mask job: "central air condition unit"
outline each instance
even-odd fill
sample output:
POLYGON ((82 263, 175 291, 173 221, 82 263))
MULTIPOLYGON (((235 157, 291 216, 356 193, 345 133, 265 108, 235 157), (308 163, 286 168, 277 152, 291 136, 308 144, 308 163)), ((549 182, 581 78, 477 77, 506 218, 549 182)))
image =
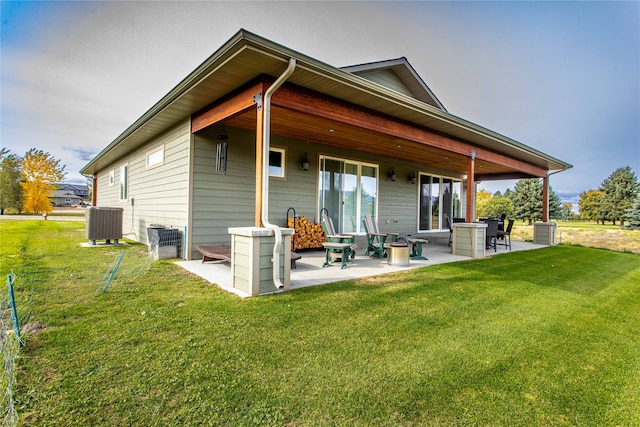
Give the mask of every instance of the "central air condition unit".
POLYGON ((90 207, 86 212, 86 238, 91 241, 91 245, 96 245, 96 240, 100 240, 104 239, 108 245, 113 240, 115 244, 118 244, 118 239, 122 238, 123 208, 103 207, 90 207))

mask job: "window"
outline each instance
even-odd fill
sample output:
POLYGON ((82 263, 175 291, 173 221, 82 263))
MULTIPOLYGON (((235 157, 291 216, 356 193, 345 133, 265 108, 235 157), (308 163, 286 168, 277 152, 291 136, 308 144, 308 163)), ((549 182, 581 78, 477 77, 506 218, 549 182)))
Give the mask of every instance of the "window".
POLYGON ((269 153, 269 177, 285 178, 285 156, 286 152, 284 148, 279 148, 271 147, 269 153))
POLYGON ((364 232, 363 221, 365 215, 370 214, 375 216, 377 211, 378 171, 377 165, 332 158, 321 156, 320 162, 318 198, 319 202, 319 212, 325 208, 340 233, 359 233, 364 232))
POLYGON ((120 175, 119 192, 119 196, 120 200, 126 200, 128 197, 128 165, 124 165, 120 167, 120 175))
POLYGON ((115 169, 112 169, 109 173, 109 186, 111 186, 115 185, 115 169))
POLYGON ((162 146, 148 153, 146 157, 146 166, 147 168, 155 166, 164 164, 164 146, 162 146))
POLYGON ((447 219, 453 222, 452 218, 461 216, 461 181, 454 179, 438 176, 433 176, 422 174, 420 176, 419 199, 419 231, 438 230, 443 230, 448 229, 448 225, 447 219))

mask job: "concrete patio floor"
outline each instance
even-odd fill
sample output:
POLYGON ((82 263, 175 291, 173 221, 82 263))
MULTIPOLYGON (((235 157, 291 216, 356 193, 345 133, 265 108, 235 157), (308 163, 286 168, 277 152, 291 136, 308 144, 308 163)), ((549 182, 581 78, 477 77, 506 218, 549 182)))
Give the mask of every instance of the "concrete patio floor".
MULTIPOLYGON (((382 260, 364 256, 364 249, 358 249, 355 259, 344 269, 340 269, 340 261, 325 268, 321 267, 325 260, 324 251, 318 250, 297 252, 303 257, 296 262, 297 269, 291 269, 291 289, 324 284, 339 281, 390 273, 438 264, 467 260, 472 258, 451 254, 451 248, 446 244, 430 243, 424 245, 423 254, 429 260, 411 260, 409 266, 399 266, 389 265, 387 259, 382 260)), ((250 295, 232 287, 231 269, 230 264, 221 261, 202 263, 200 259, 190 261, 177 261, 178 265, 224 290, 231 292, 241 297, 246 297, 250 295)), ((545 247, 534 243, 512 241, 512 251, 530 250, 545 247)), ((487 250, 487 256, 510 252, 503 246, 498 246, 497 253, 492 250, 487 250)))

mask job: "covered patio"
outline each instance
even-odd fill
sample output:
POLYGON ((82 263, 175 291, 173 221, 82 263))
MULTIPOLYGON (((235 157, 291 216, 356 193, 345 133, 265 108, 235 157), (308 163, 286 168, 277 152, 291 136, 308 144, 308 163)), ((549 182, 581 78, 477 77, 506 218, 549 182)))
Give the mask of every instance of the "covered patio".
MULTIPOLYGON (((424 254, 429 259, 425 260, 411 259, 409 266, 390 265, 387 259, 370 258, 363 255, 363 249, 359 250, 354 260, 344 269, 340 269, 340 261, 323 269, 325 258, 324 251, 301 251, 302 258, 296 262, 296 268, 291 270, 291 290, 305 287, 325 284, 339 281, 356 279, 446 263, 468 260, 472 258, 451 254, 451 247, 439 242, 424 245, 424 254)), ((251 296, 233 287, 231 267, 228 263, 220 261, 203 263, 199 260, 175 262, 181 267, 226 291, 231 292, 243 298, 251 296)), ((538 249, 546 246, 527 242, 512 241, 512 251, 521 251, 538 249)), ((486 251, 487 256, 493 256, 510 252, 503 246, 498 246, 497 251, 486 251)), ((284 291, 275 291, 272 293, 278 293, 284 291)))

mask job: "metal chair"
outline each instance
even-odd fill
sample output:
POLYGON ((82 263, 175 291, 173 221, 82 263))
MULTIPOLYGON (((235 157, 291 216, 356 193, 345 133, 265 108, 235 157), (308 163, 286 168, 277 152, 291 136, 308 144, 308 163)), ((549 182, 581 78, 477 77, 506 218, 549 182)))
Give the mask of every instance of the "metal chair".
POLYGON ((497 234, 497 238, 501 239, 505 243, 499 243, 502 245, 509 248, 510 251, 511 249, 511 242, 510 235, 512 228, 514 224, 514 220, 509 218, 508 223, 508 224, 505 230, 504 231, 500 230, 498 230, 497 234))

